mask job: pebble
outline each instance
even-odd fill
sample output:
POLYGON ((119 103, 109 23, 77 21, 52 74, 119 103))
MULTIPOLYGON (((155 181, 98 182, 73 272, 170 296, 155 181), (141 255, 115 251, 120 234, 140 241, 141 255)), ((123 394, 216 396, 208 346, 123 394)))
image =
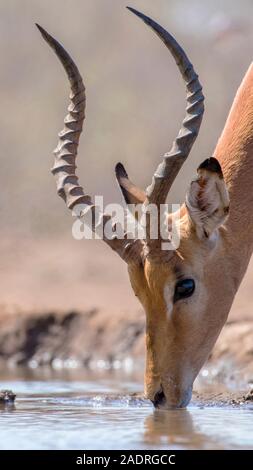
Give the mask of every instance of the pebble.
POLYGON ((0 404, 3 403, 14 403, 16 396, 11 390, 0 390, 0 404))

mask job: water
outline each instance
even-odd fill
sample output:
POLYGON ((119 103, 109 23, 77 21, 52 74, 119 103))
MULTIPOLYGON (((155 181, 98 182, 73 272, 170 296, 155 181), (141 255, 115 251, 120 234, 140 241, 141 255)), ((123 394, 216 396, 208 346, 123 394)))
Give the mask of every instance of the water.
POLYGON ((203 406, 194 401, 187 410, 165 411, 154 410, 149 402, 133 394, 142 390, 141 382, 128 380, 124 377, 88 377, 77 380, 76 377, 48 378, 43 380, 28 375, 11 380, 9 376, 0 381, 0 389, 9 388, 17 393, 17 399, 14 406, 1 406, 0 411, 0 449, 79 449, 83 450, 98 449, 253 449, 253 407, 249 406, 238 407, 220 406, 203 406))

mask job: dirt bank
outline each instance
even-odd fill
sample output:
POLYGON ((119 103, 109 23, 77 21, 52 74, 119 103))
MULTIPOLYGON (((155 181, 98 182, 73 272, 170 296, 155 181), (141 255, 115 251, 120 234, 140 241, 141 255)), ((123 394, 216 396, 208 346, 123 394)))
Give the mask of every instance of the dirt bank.
MULTIPOLYGON (((134 369, 143 368, 144 358, 144 342, 145 320, 143 314, 120 314, 111 316, 109 312, 93 310, 83 312, 71 311, 67 312, 19 313, 1 313, 0 318, 0 361, 2 365, 13 366, 27 365, 32 368, 39 366, 50 366, 55 369, 84 367, 89 368, 116 368, 134 369)), ((222 379, 253 382, 253 321, 230 322, 225 326, 209 359, 202 372, 203 377, 210 376, 220 377, 222 379)))
POLYGON ((136 319, 136 315, 129 316, 121 315, 115 316, 95 310, 90 310, 85 312, 61 312, 55 313, 51 312, 43 313, 16 313, 0 315, 0 360, 10 365, 29 365, 34 368, 38 365, 51 365, 55 368, 68 367, 85 367, 102 366, 106 367, 117 366, 115 362, 133 358, 142 360, 144 353, 144 342, 143 338, 144 328, 144 317, 136 319))

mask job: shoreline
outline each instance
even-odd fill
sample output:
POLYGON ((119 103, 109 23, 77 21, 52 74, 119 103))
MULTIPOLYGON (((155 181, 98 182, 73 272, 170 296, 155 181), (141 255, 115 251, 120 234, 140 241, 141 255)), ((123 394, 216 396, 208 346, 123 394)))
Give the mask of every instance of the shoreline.
MULTIPOLYGON (((47 367, 57 370, 71 369, 106 370, 121 370, 126 372, 143 371, 145 360, 145 347, 144 343, 145 327, 145 318, 138 313, 111 315, 100 310, 93 309, 85 311, 31 312, 1 313, 0 318, 0 366, 7 369, 12 368, 27 367, 32 369, 47 367)), ((244 320, 227 322, 220 335, 212 353, 200 373, 200 377, 208 381, 219 379, 224 382, 245 383, 253 384, 253 348, 252 344, 253 330, 253 320, 244 320)))

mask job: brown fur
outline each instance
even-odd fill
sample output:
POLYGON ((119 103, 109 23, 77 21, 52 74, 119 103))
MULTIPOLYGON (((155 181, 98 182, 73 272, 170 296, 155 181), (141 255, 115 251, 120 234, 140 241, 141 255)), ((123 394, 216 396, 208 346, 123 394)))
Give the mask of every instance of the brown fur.
POLYGON ((252 209, 253 199, 252 176, 253 170, 253 64, 251 64, 238 90, 223 132, 219 140, 216 148, 214 154, 221 164, 223 171, 225 180, 228 187, 231 201, 230 214, 227 225, 233 238, 233 243, 236 247, 243 241, 248 243, 250 254, 252 250, 253 236, 253 213, 252 209))
POLYGON ((185 406, 189 401, 193 381, 210 353, 226 319, 252 253, 253 231, 253 214, 252 210, 253 196, 252 182, 253 164, 253 66, 251 66, 237 94, 224 130, 214 154, 221 163, 231 202, 231 208, 227 220, 228 207, 223 198, 226 193, 224 182, 220 174, 211 171, 208 175, 213 186, 211 193, 205 194, 206 180, 205 168, 199 176, 199 191, 190 195, 205 222, 211 229, 205 237, 198 226, 198 219, 185 204, 181 209, 180 216, 181 241, 179 249, 169 253, 151 249, 142 255, 143 265, 132 262, 129 266, 130 280, 135 293, 144 307, 147 319, 146 335, 147 355, 145 383, 146 396, 155 401, 158 392, 163 392, 165 398, 159 405, 163 407, 185 406), (195 293, 190 297, 173 303, 173 293, 178 276, 194 278, 196 285, 195 293), (219 191, 221 195, 219 206, 214 212, 209 212, 214 191, 219 191), (167 302, 164 295, 165 289, 169 290, 167 302), (203 197, 207 199, 203 205, 203 197))

